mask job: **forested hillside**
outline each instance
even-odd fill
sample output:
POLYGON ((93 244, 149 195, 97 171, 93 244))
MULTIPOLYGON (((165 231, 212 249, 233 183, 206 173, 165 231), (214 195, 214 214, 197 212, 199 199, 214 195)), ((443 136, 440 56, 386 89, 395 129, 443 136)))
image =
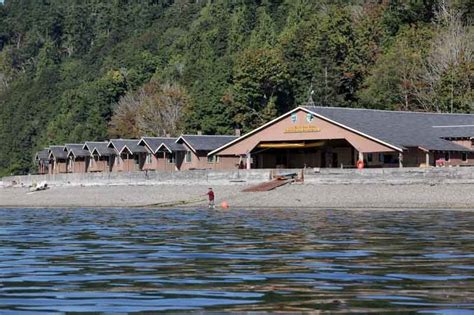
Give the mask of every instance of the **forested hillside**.
POLYGON ((312 100, 316 105, 445 112, 474 112, 472 85, 474 68, 473 53, 472 0, 439 1, 431 0, 408 1, 318 0, 73 0, 6 0, 0 8, 0 175, 31 172, 33 152, 51 144, 143 135, 177 134, 181 132, 230 133, 237 127, 247 131, 289 109, 312 100))

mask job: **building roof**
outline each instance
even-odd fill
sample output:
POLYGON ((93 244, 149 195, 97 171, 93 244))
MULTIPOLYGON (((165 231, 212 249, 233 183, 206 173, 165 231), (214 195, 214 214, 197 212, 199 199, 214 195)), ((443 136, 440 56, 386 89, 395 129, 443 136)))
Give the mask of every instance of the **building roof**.
POLYGON ((455 126, 448 126, 444 125, 446 126, 433 126, 434 132, 440 136, 442 138, 474 138, 474 125, 470 126, 469 125, 455 126))
POLYGON ((181 135, 176 141, 176 143, 185 143, 189 148, 195 152, 198 151, 212 151, 238 138, 237 136, 221 135, 181 135))
MULTIPOLYGON (((359 109, 336 107, 324 107, 308 106, 303 108, 323 119, 329 120, 337 124, 357 132, 402 149, 409 147, 421 147, 427 150, 454 151, 470 151, 467 148, 443 139, 444 135, 452 134, 452 128, 434 128, 434 126, 474 126, 474 115, 468 114, 449 114, 414 112, 390 111, 366 109, 359 109)), ((456 134, 462 134, 462 132, 456 134)))
POLYGON ((158 148, 157 150, 160 151, 167 151, 171 153, 174 152, 182 151, 186 151, 185 147, 180 143, 177 143, 177 138, 168 138, 164 140, 163 140, 161 144, 158 148))
POLYGON ((111 139, 108 145, 109 148, 114 148, 118 154, 122 154, 124 150, 126 150, 130 153, 132 154, 139 153, 147 153, 146 149, 142 146, 138 145, 139 141, 138 139, 111 139))
POLYGON ((177 139, 178 138, 162 137, 144 137, 139 141, 138 145, 145 146, 154 154, 158 152, 158 151, 162 151, 164 147, 165 148, 164 150, 173 151, 183 151, 184 149, 181 144, 177 144, 175 143, 177 139))
POLYGON ((115 154, 115 150, 112 148, 108 148, 109 142, 85 142, 83 149, 89 150, 90 154, 94 154, 94 152, 99 155, 102 156, 110 156, 115 154))
POLYGON ((52 157, 56 159, 67 159, 67 154, 65 150, 64 151, 65 147, 63 146, 50 146, 49 151, 49 155, 50 159, 52 157))
POLYGON ((38 161, 48 161, 49 159, 49 149, 47 148, 44 149, 39 151, 35 154, 35 160, 38 161))
POLYGON ((67 156, 70 156, 72 154, 75 158, 80 157, 85 157, 90 156, 90 152, 87 150, 83 150, 84 144, 66 144, 64 150, 67 154, 67 156))

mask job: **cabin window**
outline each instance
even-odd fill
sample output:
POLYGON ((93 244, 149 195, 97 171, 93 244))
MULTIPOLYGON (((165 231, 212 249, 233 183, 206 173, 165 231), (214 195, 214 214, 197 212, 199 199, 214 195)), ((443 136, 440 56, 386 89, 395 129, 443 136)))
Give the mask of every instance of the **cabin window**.
POLYGON ((462 156, 461 154, 462 160, 463 162, 467 162, 468 158, 468 153, 466 152, 462 152, 462 156))
POLYGON ((450 152, 446 152, 445 155, 444 159, 446 160, 444 161, 450 161, 450 152))
POLYGON ((151 164, 152 162, 152 155, 151 153, 147 153, 146 158, 146 164, 151 164))
POLYGON ((216 161, 216 156, 208 156, 207 159, 208 163, 215 163, 216 161))
POLYGON ((192 158, 191 151, 187 151, 185 155, 185 161, 186 163, 190 163, 192 160, 192 158))
POLYGON ((373 162, 373 154, 372 153, 368 153, 367 156, 367 162, 373 162))
POLYGON ((383 153, 379 153, 378 158, 379 162, 384 162, 384 154, 383 153))

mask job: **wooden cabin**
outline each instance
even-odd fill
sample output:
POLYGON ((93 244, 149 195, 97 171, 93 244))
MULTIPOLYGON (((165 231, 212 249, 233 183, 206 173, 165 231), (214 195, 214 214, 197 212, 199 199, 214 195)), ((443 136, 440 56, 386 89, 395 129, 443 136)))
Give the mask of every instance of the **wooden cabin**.
POLYGON ((109 141, 108 147, 114 149, 116 157, 112 166, 112 172, 126 172, 139 171, 143 169, 145 162, 147 151, 144 147, 138 145, 139 141, 138 139, 113 139, 109 141))
POLYGON ((237 136, 221 135, 182 135, 176 140, 176 144, 180 144, 184 147, 184 151, 180 152, 177 156, 177 160, 180 164, 178 169, 182 170, 203 169, 235 169, 239 167, 240 157, 236 156, 227 157, 222 159, 214 156, 207 156, 210 152, 238 138, 237 136))
POLYGON ((49 166, 49 174, 54 174, 67 173, 67 154, 64 146, 50 146, 48 155, 50 168, 49 166))
POLYGON ((88 169, 88 172, 111 172, 115 159, 116 154, 114 149, 108 147, 109 142, 86 142, 82 148, 89 151, 90 157, 90 161, 88 169))
POLYGON ((67 155, 67 173, 86 173, 88 169, 90 160, 90 154, 88 150, 83 149, 84 144, 66 144, 64 150, 67 155))
POLYGON ((37 171, 39 175, 48 174, 49 172, 49 166, 50 168, 49 159, 49 150, 50 149, 46 148, 44 149, 39 151, 35 154, 35 158, 34 159, 37 166, 37 171))

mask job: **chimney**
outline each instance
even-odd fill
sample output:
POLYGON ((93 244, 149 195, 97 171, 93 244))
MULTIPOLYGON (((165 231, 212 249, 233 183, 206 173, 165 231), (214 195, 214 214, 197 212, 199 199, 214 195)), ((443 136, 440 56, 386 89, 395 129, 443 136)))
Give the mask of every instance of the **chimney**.
POLYGON ((236 128, 235 131, 235 136, 240 137, 241 135, 241 129, 240 128, 236 128))
POLYGON ((202 135, 202 131, 200 129, 198 132, 197 130, 197 135, 202 135))

